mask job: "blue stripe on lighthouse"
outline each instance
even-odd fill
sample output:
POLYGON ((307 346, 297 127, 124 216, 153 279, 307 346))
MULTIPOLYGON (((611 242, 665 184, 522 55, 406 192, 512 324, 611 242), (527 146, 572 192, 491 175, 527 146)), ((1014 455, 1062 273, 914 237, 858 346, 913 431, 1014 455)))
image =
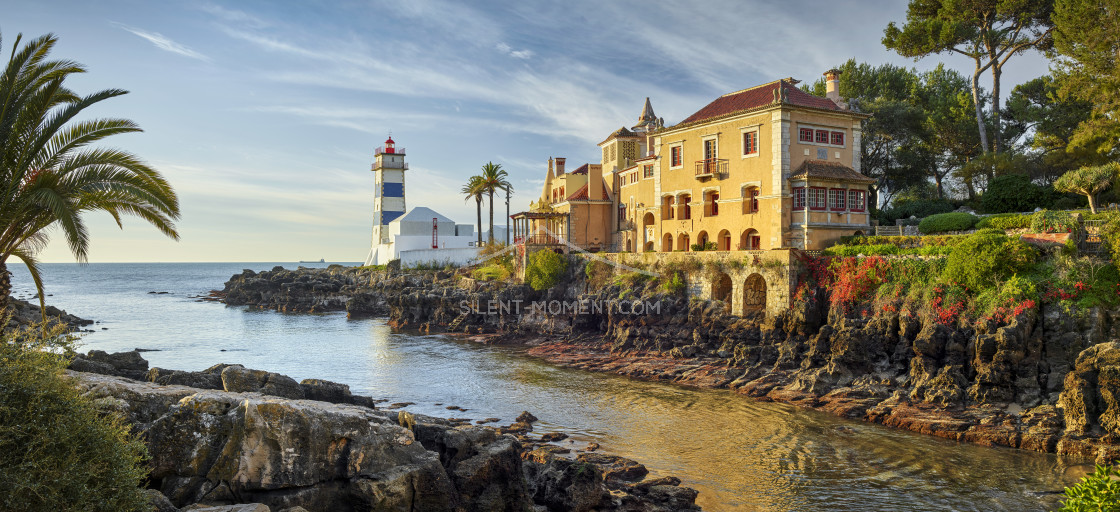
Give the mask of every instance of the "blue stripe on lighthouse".
POLYGON ((395 183, 387 182, 383 184, 383 197, 404 197, 403 183, 395 183))
POLYGON ((382 214, 381 224, 383 225, 388 224, 405 213, 402 211, 383 211, 382 214))

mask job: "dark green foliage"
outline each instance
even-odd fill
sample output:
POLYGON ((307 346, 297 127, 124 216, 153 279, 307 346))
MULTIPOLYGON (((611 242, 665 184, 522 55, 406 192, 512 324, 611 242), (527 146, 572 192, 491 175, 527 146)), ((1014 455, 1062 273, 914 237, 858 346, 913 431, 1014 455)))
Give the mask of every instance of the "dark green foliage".
POLYGON ((549 250, 540 250, 530 255, 527 267, 525 280, 534 290, 541 291, 555 286, 568 267, 568 261, 566 257, 549 250))
POLYGON ((1113 479, 1120 476, 1120 472, 1113 468, 1097 465, 1094 472, 1082 478, 1080 482, 1065 489, 1065 497, 1059 512, 1120 512, 1120 480, 1113 479))
POLYGON ((977 216, 964 212, 951 212, 941 214, 933 215, 922 220, 919 226, 919 231, 925 234, 967 230, 972 228, 978 220, 977 216))
POLYGON ((975 226, 977 229, 992 228, 1003 230, 1024 229, 1030 227, 1032 216, 1012 213, 994 215, 982 218, 975 226))
POLYGON ((673 295, 683 295, 686 287, 685 283, 681 276, 681 272, 673 272, 662 284, 662 289, 667 293, 673 295))
POLYGON ((1034 213, 1031 217, 1031 231, 1038 233, 1063 233, 1072 232, 1078 228, 1078 223, 1076 218, 1070 213, 1063 211, 1057 211, 1044 210, 1034 213))
POLYGON ((997 177, 990 182, 988 188, 981 197, 981 207, 985 213, 1026 212, 1038 207, 1043 197, 1042 188, 1034 184, 1027 176, 1012 174, 997 177))
POLYGON ((147 473, 142 464, 146 452, 142 443, 129 434, 128 427, 115 416, 100 414, 93 402, 82 395, 62 372, 67 360, 60 352, 68 351, 71 342, 59 327, 42 334, 36 329, 17 332, 7 331, 0 336, 0 483, 0 510, 56 512, 71 511, 147 511, 149 506, 145 495, 139 485, 147 473))
POLYGON ((950 252, 942 277, 946 282, 960 285, 974 291, 994 287, 1014 275, 1033 267, 1039 255, 1032 247, 1016 239, 1011 238, 995 230, 987 230, 983 232, 970 235, 950 252))
POLYGON ((718 248, 716 243, 709 241, 702 245, 700 244, 691 244, 691 251, 714 251, 718 248))
POLYGON ((920 200, 896 201, 894 205, 882 211, 881 220, 893 224, 895 219, 905 219, 913 216, 921 219, 932 215, 954 211, 956 208, 953 204, 946 200, 940 199, 932 199, 930 200, 920 200))
POLYGON ((1101 230, 1101 235, 1103 240, 1108 247, 1113 262, 1120 264, 1120 213, 1114 212, 1108 212, 1105 221, 1101 230))

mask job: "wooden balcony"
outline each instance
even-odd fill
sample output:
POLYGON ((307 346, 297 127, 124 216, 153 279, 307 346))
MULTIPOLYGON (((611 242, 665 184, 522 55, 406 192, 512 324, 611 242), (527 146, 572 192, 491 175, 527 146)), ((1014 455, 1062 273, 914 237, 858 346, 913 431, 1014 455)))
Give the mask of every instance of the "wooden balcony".
POLYGON ((724 176, 727 172, 728 166, 728 159, 706 159, 695 162, 695 175, 697 179, 703 179, 715 177, 720 178, 724 176))

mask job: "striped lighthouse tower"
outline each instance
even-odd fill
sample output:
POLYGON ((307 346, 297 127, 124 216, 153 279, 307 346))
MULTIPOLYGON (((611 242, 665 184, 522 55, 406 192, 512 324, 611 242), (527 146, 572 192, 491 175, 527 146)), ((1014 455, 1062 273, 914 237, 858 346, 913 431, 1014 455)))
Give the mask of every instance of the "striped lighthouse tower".
POLYGON ((374 174, 374 199, 373 228, 371 250, 365 265, 387 263, 392 257, 392 248, 388 228, 389 223, 406 212, 405 195, 405 172, 408 168, 405 158, 405 149, 396 147, 391 135, 381 147, 377 147, 371 170, 374 174))

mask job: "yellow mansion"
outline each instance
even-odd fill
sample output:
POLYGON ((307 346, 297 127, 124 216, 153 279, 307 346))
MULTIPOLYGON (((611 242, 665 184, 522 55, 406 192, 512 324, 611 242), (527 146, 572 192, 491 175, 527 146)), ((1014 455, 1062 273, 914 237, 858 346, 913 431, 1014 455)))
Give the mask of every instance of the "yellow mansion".
POLYGON ((783 79, 721 96, 670 128, 654 115, 648 97, 637 126, 617 130, 600 143, 601 162, 566 171, 564 159, 551 159, 542 194, 529 211, 513 215, 516 238, 537 245, 555 244, 554 235, 587 250, 654 251, 686 251, 703 248, 725 251, 789 248, 822 249, 842 236, 865 233, 869 230, 868 185, 875 181, 860 173, 860 128, 867 115, 850 111, 837 92, 839 71, 830 70, 826 75, 827 97, 822 99, 799 90, 794 79, 783 79))

